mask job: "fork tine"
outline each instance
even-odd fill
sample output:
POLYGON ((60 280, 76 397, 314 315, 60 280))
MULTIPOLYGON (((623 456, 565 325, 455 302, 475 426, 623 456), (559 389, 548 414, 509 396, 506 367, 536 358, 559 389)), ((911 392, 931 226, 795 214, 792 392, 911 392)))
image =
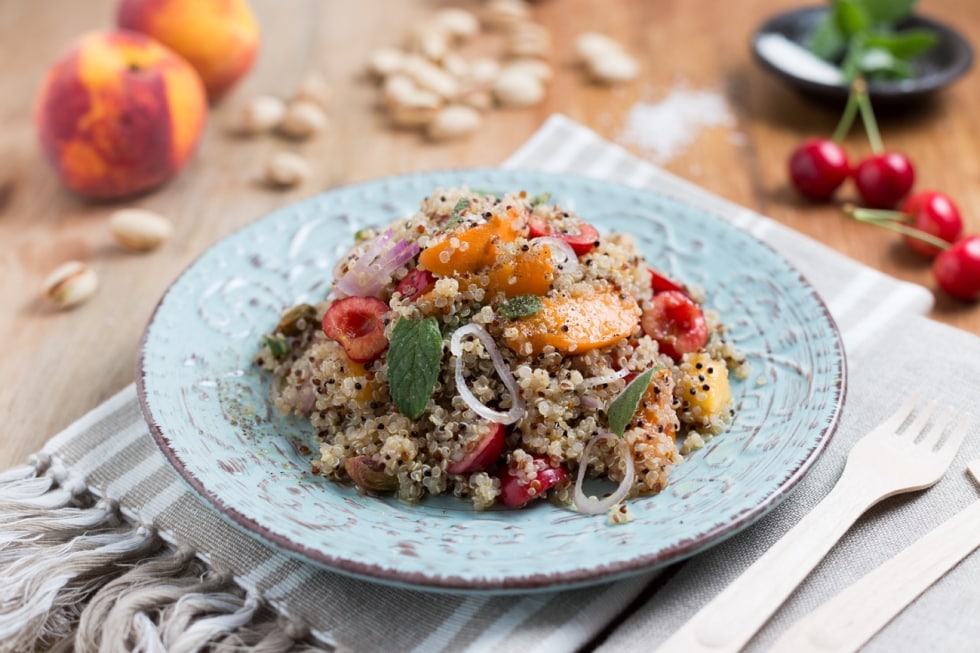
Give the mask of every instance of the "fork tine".
POLYGON ((908 419, 919 399, 918 392, 910 397, 897 409, 893 415, 879 425, 873 430, 882 433, 887 432, 896 433, 901 425, 908 419))
POLYGON ((903 436, 909 433, 914 440, 922 432, 927 422, 938 406, 938 401, 932 401, 923 409, 917 413, 913 422, 900 434, 895 434, 903 436))
POLYGON ((954 458, 966 436, 970 421, 968 417, 964 416, 959 421, 956 427, 952 430, 944 443, 936 453, 943 458, 944 462, 948 465, 954 458))
POLYGON ((941 414, 929 430, 924 433, 919 444, 930 451, 934 449, 939 442, 947 426, 952 419, 953 411, 953 407, 949 407, 941 413, 941 414))

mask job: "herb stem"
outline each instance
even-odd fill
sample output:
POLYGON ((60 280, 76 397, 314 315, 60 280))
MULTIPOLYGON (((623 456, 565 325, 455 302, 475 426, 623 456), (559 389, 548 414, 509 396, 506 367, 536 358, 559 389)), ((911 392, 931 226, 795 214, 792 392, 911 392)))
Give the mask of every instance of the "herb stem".
POLYGON ((903 222, 903 213, 896 211, 882 210, 848 207, 844 211, 861 222, 881 227, 903 235, 912 237, 942 250, 949 249, 950 243, 930 234, 910 226, 903 222))
POLYGON ((883 143, 877 123, 874 114, 873 108, 867 92, 867 84, 863 77, 858 76, 852 84, 851 93, 855 95, 867 136, 873 153, 880 154, 884 151, 883 143))
POLYGON ((853 85, 848 96, 847 102, 843 111, 840 119, 832 135, 832 141, 838 144, 842 142, 851 129, 858 110, 858 98, 853 85))

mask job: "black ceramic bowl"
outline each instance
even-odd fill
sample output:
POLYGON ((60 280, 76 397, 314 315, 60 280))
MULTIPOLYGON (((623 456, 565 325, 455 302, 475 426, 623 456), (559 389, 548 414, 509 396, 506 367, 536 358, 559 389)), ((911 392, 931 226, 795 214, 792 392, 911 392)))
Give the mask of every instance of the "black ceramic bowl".
MULTIPOLYGON (((913 66, 915 74, 911 79, 894 81, 877 81, 869 83, 869 94, 876 107, 894 106, 919 101, 961 77, 972 66, 973 54, 971 46, 959 33, 944 24, 919 16, 910 16, 899 28, 927 28, 938 34, 938 41, 933 47, 916 59, 913 66)), ((765 21, 752 36, 752 50, 756 59, 764 68, 789 85, 808 96, 836 104, 845 102, 848 94, 848 85, 823 78, 793 63, 791 58, 773 54, 773 36, 780 36, 803 47, 827 11, 827 6, 801 8, 776 15, 765 21), (763 47, 765 40, 770 47, 763 47)))

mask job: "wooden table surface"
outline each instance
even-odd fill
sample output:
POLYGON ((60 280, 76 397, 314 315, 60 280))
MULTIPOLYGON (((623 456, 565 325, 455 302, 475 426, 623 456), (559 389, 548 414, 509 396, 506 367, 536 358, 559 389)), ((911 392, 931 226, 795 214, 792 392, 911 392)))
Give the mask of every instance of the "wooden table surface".
MULTIPOLYGON (((0 341, 7 347, 0 361, 0 469, 22 461, 52 435, 132 381, 140 334, 159 297, 180 271, 220 238, 282 205, 342 184, 413 171, 466 166, 494 166, 507 157, 554 112, 561 112, 614 140, 619 136, 630 108, 639 102, 658 103, 681 85, 718 94, 726 99, 735 124, 704 129, 663 167, 724 197, 765 214, 883 272, 933 288, 929 266, 906 252, 891 234, 847 219, 836 205, 807 205, 790 192, 785 171, 788 154, 806 135, 830 135, 838 115, 786 89, 757 66, 750 56, 749 39, 755 26, 771 14, 799 5, 791 0, 607 0, 547 0, 533 4, 534 19, 550 29, 555 45, 551 60, 557 72, 546 100, 534 108, 492 111, 478 134, 463 141, 435 145, 412 133, 391 131, 377 108, 378 88, 364 76, 364 62, 376 47, 399 44, 407 29, 443 3, 423 1, 252 0, 264 35, 261 53, 253 72, 213 110, 199 153, 181 174, 159 190, 127 202, 112 204, 88 202, 66 191, 42 159, 32 122, 33 105, 44 70, 69 41, 82 32, 110 27, 114 16, 114 0, 45 3, 0 0, 0 269, 0 341), (222 128, 239 104, 258 93, 287 95, 311 69, 323 72, 335 90, 329 133, 299 146, 269 136, 245 141, 229 137, 222 128), (587 84, 571 63, 573 37, 586 30, 605 32, 621 41, 643 64, 641 80, 612 90, 587 84), (177 233, 162 249, 143 255, 126 253, 114 247, 106 228, 107 215, 120 206, 143 206, 171 217, 177 233), (57 312, 40 295, 43 280, 58 264, 71 258, 90 262, 102 279, 96 297, 73 311, 57 312), (285 148, 301 152, 315 167, 311 181, 288 192, 272 192, 255 181, 270 151, 285 148)), ((907 153, 917 166, 917 188, 940 188, 957 200, 970 232, 980 228, 980 90, 974 70, 925 107, 881 119, 886 145, 907 153)), ((926 0, 919 5, 922 13, 957 26, 973 44, 980 44, 980 3, 957 0, 926 0)), ((980 335, 980 308, 938 295, 931 317, 980 335)), ((846 143, 857 157, 870 149, 857 128, 846 143)), ((479 9, 481 4, 462 0, 455 4, 479 9)))

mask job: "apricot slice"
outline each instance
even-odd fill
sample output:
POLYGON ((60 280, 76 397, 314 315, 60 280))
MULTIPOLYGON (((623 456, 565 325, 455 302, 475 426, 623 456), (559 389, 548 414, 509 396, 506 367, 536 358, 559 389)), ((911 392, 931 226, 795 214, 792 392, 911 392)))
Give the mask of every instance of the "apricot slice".
POLYGON ((509 347, 519 354, 539 354, 549 344, 564 354, 579 354, 598 348, 611 345, 629 336, 638 325, 641 312, 637 302, 632 297, 611 289, 597 292, 593 296, 577 298, 563 296, 542 298, 543 306, 540 311, 528 317, 515 320, 505 332, 505 338, 509 347))

